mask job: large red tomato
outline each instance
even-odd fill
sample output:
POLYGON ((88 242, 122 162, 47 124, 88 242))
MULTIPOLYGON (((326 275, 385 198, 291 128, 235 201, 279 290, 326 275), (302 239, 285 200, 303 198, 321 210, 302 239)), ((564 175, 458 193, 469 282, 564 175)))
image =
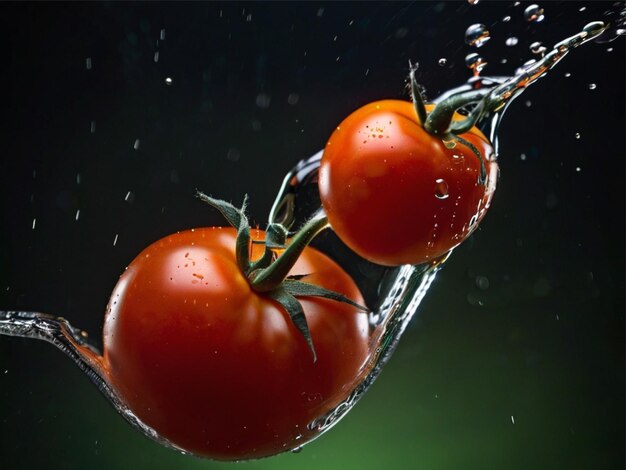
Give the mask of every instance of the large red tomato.
MULTIPOLYGON (((203 228, 178 233, 164 238, 148 247, 129 265, 112 293, 104 325, 104 363, 114 388, 137 417, 175 445, 188 452, 216 459, 248 459, 274 454, 299 446, 313 435, 306 425, 339 404, 353 388, 355 379, 368 360, 369 335, 367 315, 348 304, 315 297, 301 299, 317 355, 316 363, 305 340, 282 307, 263 295, 254 292, 238 267, 234 253, 236 231, 229 228, 203 228)), ((361 304, 363 300, 354 282, 336 263, 312 248, 306 248, 290 274, 311 274, 303 280, 340 293, 361 304)), ((262 232, 253 230, 253 236, 262 237, 262 232)))
POLYGON ((493 158, 493 150, 487 138, 475 127, 460 136, 461 140, 446 136, 440 137, 428 133, 420 123, 412 103, 398 100, 386 100, 371 103, 350 114, 333 132, 325 148, 319 173, 319 189, 321 200, 331 226, 342 241, 357 253, 370 261, 384 265, 419 264, 441 256, 463 241, 476 227, 488 209, 497 179, 498 167, 493 158), (481 164, 486 172, 481 181, 481 164))

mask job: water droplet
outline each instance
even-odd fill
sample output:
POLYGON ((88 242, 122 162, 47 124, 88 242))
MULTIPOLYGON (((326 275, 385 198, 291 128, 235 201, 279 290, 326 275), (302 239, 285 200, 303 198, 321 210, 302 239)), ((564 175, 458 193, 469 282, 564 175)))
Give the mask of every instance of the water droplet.
POLYGON ((486 290, 489 288, 490 284, 489 279, 485 276, 477 276, 475 280, 475 283, 477 287, 481 290, 486 290))
POLYGON ((140 139, 136 139, 133 145, 134 150, 138 150, 140 146, 140 139))
POLYGON ((34 230, 36 226, 36 218, 33 218, 32 223, 32 230, 34 230))
POLYGON ((476 23, 468 27, 465 33, 465 43, 471 46, 480 47, 486 43, 490 38, 490 34, 485 25, 476 23))
POLYGON ((465 62, 467 67, 473 70, 476 75, 480 73, 484 68, 487 64, 482 57, 475 53, 469 53, 465 58, 465 62))
POLYGON ((514 36, 510 36, 512 37, 507 38, 505 42, 506 45, 510 47, 518 44, 518 38, 514 36))
POLYGON ((75 216, 75 220, 78 221, 80 216, 80 210, 79 208, 76 212, 75 216))
POLYGON ((92 134, 95 133, 96 129, 96 121, 91 121, 90 126, 90 131, 92 134))
POLYGON ((239 161, 240 157, 240 153, 238 149, 234 148, 229 148, 228 152, 227 153, 227 159, 230 161, 235 162, 239 161))
POLYGON ((173 81, 171 77, 167 77, 166 79, 165 77, 165 82, 168 86, 172 84, 173 82, 173 81))
POLYGON ((318 17, 322 17, 324 13, 324 8, 319 8, 317 11, 317 12, 316 16, 318 17))
POLYGON ((438 61, 439 66, 445 66, 447 63, 447 59, 445 58, 440 58, 438 61))
POLYGON ((449 189, 448 185, 444 180, 440 178, 435 181, 436 184, 435 189, 435 196, 439 199, 447 199, 449 196, 449 189))
POLYGON ((113 246, 116 246, 118 239, 118 234, 115 234, 114 240, 113 242, 113 246))
POLYGON ((470 5, 475 5, 479 3, 479 0, 467 0, 470 5))
POLYGON ((525 9, 524 14, 525 19, 529 22, 533 22, 537 23, 543 21, 545 17, 543 8, 540 7, 536 4, 532 4, 525 9))
POLYGON ((528 99, 525 103, 526 107, 530 107, 532 106, 532 102, 529 100, 528 99))
POLYGON ((588 86, 589 90, 595 90, 597 87, 598 86, 594 83, 590 83, 588 86))
POLYGON ((524 153, 523 152, 520 156, 520 159, 523 161, 525 161, 527 158, 526 154, 524 153))
POLYGON ((157 63, 158 63, 159 59, 159 51, 155 51, 154 56, 154 62, 157 63))
POLYGON ((161 29, 160 32, 160 40, 165 40, 165 29, 161 29))
POLYGON ((271 100, 271 96, 265 93, 259 93, 256 97, 256 105, 260 108, 265 109, 269 108, 271 100))
POLYGON ((513 415, 510 416, 510 417, 512 424, 515 424, 515 420, 513 415))
POLYGON ((581 172, 581 167, 576 167, 575 170, 577 172, 581 172))
POLYGON ((547 50, 545 46, 540 42, 533 42, 530 46, 530 51, 534 54, 543 56, 547 50))
POLYGON ((580 10, 577 11, 582 12, 586 10, 586 7, 584 6, 578 9, 580 10))
POLYGON ((575 136, 575 137, 577 140, 581 138, 581 134, 580 133, 576 133, 575 136))
POLYGON ((81 184, 81 177, 80 173, 77 173, 76 178, 76 184, 79 185, 81 184))
POLYGON ((511 18, 510 16, 506 16, 501 20, 504 22, 508 22, 512 19, 511 18))
POLYGON ((92 68, 92 61, 91 57, 87 57, 85 60, 87 70, 91 70, 92 68))
POLYGON ((571 73, 568 72, 564 74, 564 77, 568 78, 571 77, 571 73))

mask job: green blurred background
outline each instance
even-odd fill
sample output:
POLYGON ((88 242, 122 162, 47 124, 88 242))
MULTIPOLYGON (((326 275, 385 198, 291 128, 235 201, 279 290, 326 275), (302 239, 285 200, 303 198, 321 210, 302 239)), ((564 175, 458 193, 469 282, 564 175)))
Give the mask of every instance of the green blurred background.
MULTIPOLYGON (((527 47, 537 40, 550 46, 613 9, 613 2, 545 2, 545 21, 532 24, 522 18, 528 3, 479 1, 475 6, 466 2, 354 3, 2 3, 0 15, 4 40, 0 174, 0 308, 19 308, 59 314, 98 337, 108 296, 124 266, 147 244, 173 231, 195 226, 222 224, 221 218, 191 197, 195 188, 238 202, 249 193, 251 218, 262 225, 283 176, 297 161, 320 150, 336 124, 356 107, 379 98, 408 98, 405 85, 409 59, 420 63, 418 78, 431 98, 467 79, 465 29, 476 21, 487 25, 493 38, 479 51, 489 63, 484 73, 506 76, 532 56, 527 47), (511 35, 519 39, 517 46, 504 45, 511 35)), ((72 363, 46 343, 0 337, 0 468, 140 468, 349 469, 624 468, 624 173, 625 46, 623 36, 612 43, 590 43, 576 51, 511 106, 500 132, 501 178, 492 209, 479 230, 455 252, 434 283, 391 360, 373 387, 341 423, 298 453, 238 464, 218 463, 182 455, 156 445, 127 425, 72 363)))

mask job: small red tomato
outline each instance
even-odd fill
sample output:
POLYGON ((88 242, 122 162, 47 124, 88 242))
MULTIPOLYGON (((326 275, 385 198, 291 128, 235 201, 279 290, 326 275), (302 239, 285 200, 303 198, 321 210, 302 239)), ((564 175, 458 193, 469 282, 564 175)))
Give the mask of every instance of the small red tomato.
MULTIPOLYGON (((384 265, 419 264, 443 255, 463 241, 476 227, 488 209, 497 179, 498 167, 493 158, 493 150, 487 138, 475 127, 460 137, 474 146, 481 156, 486 170, 486 179, 481 181, 481 158, 467 145, 456 139, 446 140, 428 133, 419 121, 412 103, 398 100, 386 100, 368 104, 348 116, 334 131, 325 148, 319 172, 319 189, 321 200, 331 226, 341 240, 359 255, 373 262, 384 265)), ((454 120, 463 119, 461 115, 456 115, 454 120)))
MULTIPOLYGON (((104 361, 110 382, 131 411, 142 421, 179 448, 197 455, 222 460, 250 459, 275 454, 301 445, 314 435, 306 425, 339 404, 352 389, 359 372, 367 364, 369 341, 368 316, 351 305, 317 297, 300 298, 317 354, 317 361, 313 362, 311 351, 304 338, 278 303, 253 291, 238 266, 235 256, 236 231, 229 228, 202 228, 170 235, 146 248, 126 269, 112 293, 104 325, 104 361)), ((290 274, 308 274, 306 281, 340 293, 362 304, 362 297, 353 281, 338 265, 315 249, 306 247, 290 274)), ((253 231, 253 237, 262 238, 262 231, 253 231)))

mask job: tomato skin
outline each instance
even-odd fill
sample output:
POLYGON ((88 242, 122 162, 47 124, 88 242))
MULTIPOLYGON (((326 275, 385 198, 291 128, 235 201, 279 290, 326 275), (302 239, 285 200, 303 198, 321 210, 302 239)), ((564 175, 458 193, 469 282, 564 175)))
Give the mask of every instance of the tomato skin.
POLYGON ((412 103, 398 100, 385 100, 368 104, 348 116, 333 132, 324 150, 319 173, 319 189, 321 200, 331 226, 341 240, 359 255, 373 262, 384 265, 421 264, 443 255, 463 241, 477 226, 489 207, 496 184, 498 169, 489 140, 475 127, 460 136, 474 145, 485 159, 487 182, 479 185, 480 161, 467 145, 457 142, 454 148, 448 148, 440 138, 427 133, 419 122, 412 103))
MULTIPOLYGON (((367 315, 349 305, 319 298, 301 299, 317 355, 315 364, 306 342, 282 308, 273 301, 254 292, 237 266, 234 251, 236 231, 229 228, 202 228, 170 235, 149 246, 129 265, 113 291, 105 319, 104 334, 104 362, 111 382, 119 395, 137 417, 179 448, 197 455, 223 460, 249 459, 275 454, 301 445, 313 436, 306 424, 336 406, 349 392, 358 373, 368 360, 369 335, 367 315)), ((364 303, 357 287, 348 275, 330 259, 312 248, 307 248, 292 270, 292 274, 311 274, 306 280, 343 294, 358 302, 364 303)), ((262 232, 253 230, 253 236, 262 237, 262 232)))

